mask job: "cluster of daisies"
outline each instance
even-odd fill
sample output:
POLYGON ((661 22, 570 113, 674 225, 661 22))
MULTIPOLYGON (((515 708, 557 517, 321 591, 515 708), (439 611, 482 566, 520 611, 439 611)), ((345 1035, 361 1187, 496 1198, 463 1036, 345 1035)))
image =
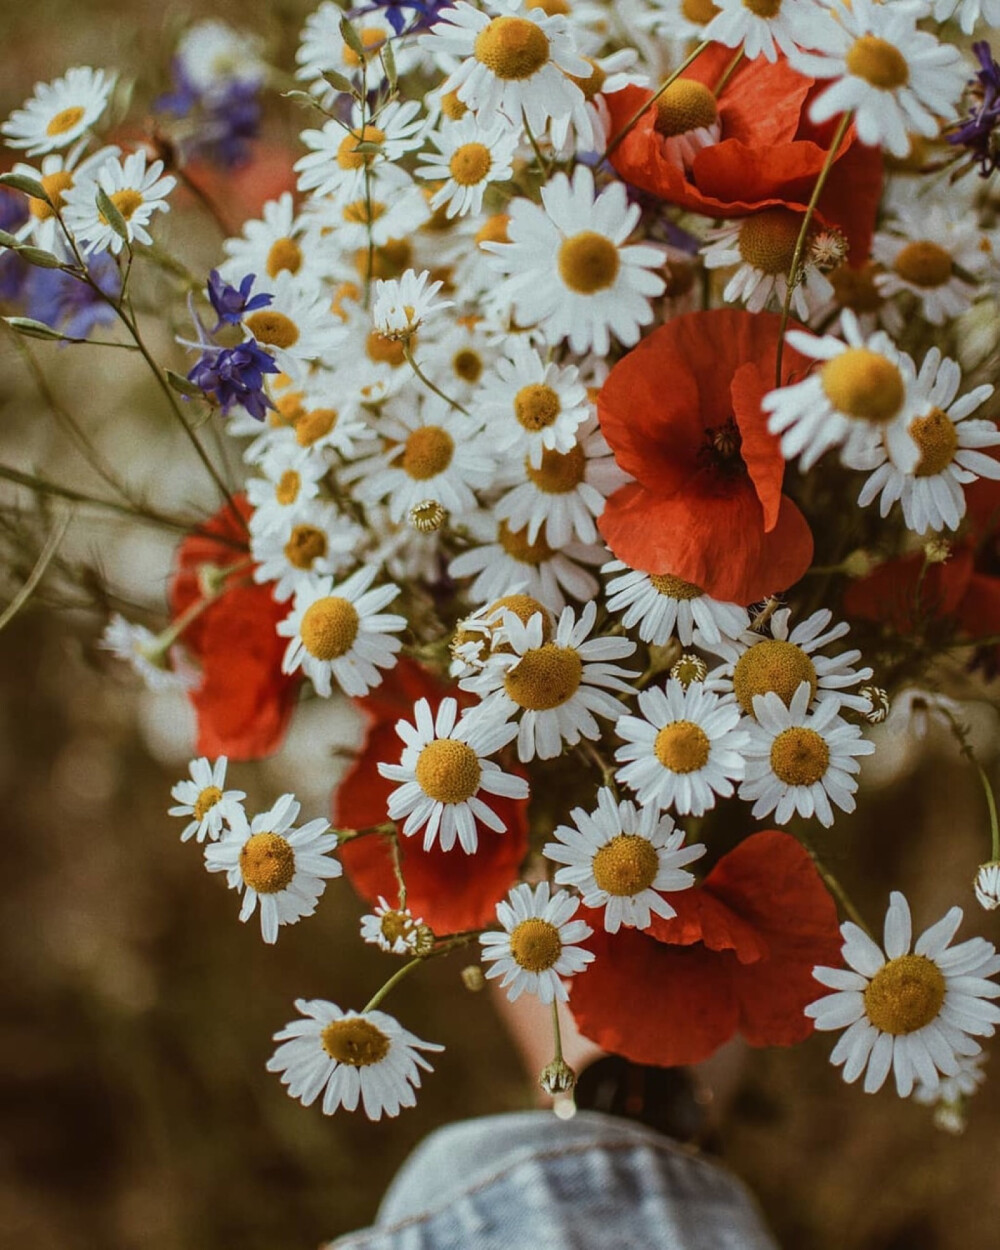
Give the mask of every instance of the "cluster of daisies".
MULTIPOLYGON (((627 563, 600 527, 609 499, 629 500, 648 460, 668 467, 674 444, 613 446, 601 426, 599 394, 617 362, 655 327, 726 303, 781 322, 781 344, 803 367, 751 378, 763 424, 752 432, 739 413, 707 431, 691 473, 736 474, 778 497, 770 454, 803 482, 828 452, 863 479, 855 496, 920 539, 960 530, 971 482, 1000 478, 1000 430, 984 413, 994 387, 967 382, 955 325, 994 311, 1000 242, 971 178, 950 187, 945 208, 901 166, 886 184, 867 255, 852 255, 848 228, 826 206, 726 211, 722 187, 726 142, 742 133, 723 92, 741 74, 779 74, 803 110, 801 125, 835 146, 805 182, 820 191, 851 123, 853 144, 898 158, 952 129, 975 161, 989 160, 1000 69, 981 43, 978 81, 943 24, 1000 20, 996 0, 715 0, 649 0, 628 6, 536 0, 371 5, 355 16, 325 0, 303 28, 295 73, 314 109, 293 169, 298 181, 228 239, 201 297, 192 296, 185 397, 211 404, 240 445, 247 472, 246 574, 276 605, 282 677, 307 680, 317 697, 369 697, 405 654, 453 686, 436 707, 420 697, 396 725, 400 748, 376 765, 391 787, 383 825, 336 832, 324 818, 302 823, 293 794, 251 816, 244 791, 226 790, 227 757, 194 760, 170 811, 242 898, 241 921, 259 912, 263 940, 314 912, 328 880, 342 875, 337 846, 358 836, 391 838, 400 897, 382 897, 361 923, 361 939, 415 963, 466 941, 479 941, 486 979, 553 1004, 594 963, 593 928, 647 932, 678 914, 670 898, 697 885, 690 866, 707 852, 692 836, 725 800, 745 801, 754 820, 832 822, 854 808, 868 725, 885 718, 888 699, 829 608, 784 609, 777 584, 763 602, 731 602, 689 579, 695 559, 627 563), (405 906, 406 840, 453 857, 475 857, 484 840, 508 836, 503 803, 530 801, 550 761, 577 760, 588 802, 566 806, 483 932, 440 935, 405 906), (642 134, 662 201, 614 162, 642 134), (697 55, 722 48, 722 74, 702 80, 697 55), (952 345, 956 360, 918 334, 899 344, 916 321, 952 345)), ((856 924, 843 925, 845 968, 817 967, 815 979, 832 992, 805 1007, 819 1029, 845 1029, 832 1060, 874 1092, 893 1070, 898 1093, 952 1104, 978 1084, 980 1043, 1000 1021, 1000 956, 982 937, 951 945, 962 916, 957 907, 912 944, 907 903, 893 894, 882 949, 856 924)), ((90 286, 103 259, 124 281, 148 250, 177 180, 145 146, 126 152, 108 140, 116 77, 78 67, 38 89, 0 128, 8 147, 25 154, 8 185, 29 197, 4 246, 90 286)), ((303 1103, 392 1115, 413 1104, 431 1045, 379 1009, 381 990, 361 1012, 304 1000, 268 1065, 303 1103)), ((268 74, 257 42, 215 23, 183 42, 165 112, 194 119, 187 150, 238 158, 253 127, 247 111, 268 74)), ((117 619, 103 641, 157 683, 200 681, 184 650, 187 617, 158 636, 117 619)), ((1000 899, 997 864, 986 866, 976 889, 985 907, 1000 899)), ((647 388, 642 405, 673 402, 647 388)))

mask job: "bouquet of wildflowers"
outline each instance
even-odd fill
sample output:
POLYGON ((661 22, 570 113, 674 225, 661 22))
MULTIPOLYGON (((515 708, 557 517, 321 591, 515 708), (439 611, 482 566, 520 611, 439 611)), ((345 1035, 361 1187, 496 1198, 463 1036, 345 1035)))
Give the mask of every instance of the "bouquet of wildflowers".
MULTIPOLYGON (((189 29, 143 133, 111 125, 124 87, 109 71, 78 66, 36 92, 0 126, 13 166, 0 180, 0 294, 18 336, 139 353, 156 384, 190 470, 218 490, 218 510, 186 521, 131 502, 139 519, 181 530, 160 631, 114 615, 101 640, 154 686, 183 684, 197 715, 197 754, 169 809, 269 944, 317 909, 330 881, 345 875, 370 907, 358 938, 387 952, 387 978, 365 1004, 299 1000, 268 1065, 303 1103, 391 1116, 413 1104, 434 1045, 382 1009, 394 985, 443 953, 464 951, 463 980, 553 1004, 553 1061, 540 1076, 549 1093, 572 1089, 555 1008, 566 1000, 582 1034, 646 1065, 695 1064, 738 1032, 753 1046, 791 1046, 816 1029, 839 1033, 830 1059, 871 1094, 888 1082, 955 1119, 981 1079, 982 1044, 1000 1021, 997 949, 976 930, 1000 898, 1000 837, 991 782, 975 756, 956 694, 997 671, 1000 639, 1000 433, 993 419, 999 246, 988 189, 1000 157, 1000 68, 985 37, 999 0, 712 0, 376 2, 350 11, 324 0, 302 29, 294 72, 269 66, 256 39, 211 21, 189 29), (943 916, 916 917, 899 891, 870 929, 812 844, 814 830, 851 820, 862 768, 885 718, 942 721, 985 786, 983 865, 969 864, 969 891, 943 916), (227 763, 273 754, 302 701, 353 699, 367 725, 328 813, 307 816, 291 792, 258 813, 227 782, 227 763), (282 192, 241 225, 227 222, 202 174, 252 160, 267 85, 307 119, 282 192), (156 240, 165 214, 202 208, 223 221, 227 237, 207 275, 156 240), (150 310, 136 294, 151 273, 171 297, 150 310), (230 484, 218 439, 239 450, 243 481, 230 484), (176 341, 155 352, 147 332, 158 315, 176 341)), ((101 499, 6 464, 0 477, 37 495, 128 512, 128 491, 69 413, 60 413, 110 491, 101 499)), ((63 523, 53 529, 5 620, 56 567, 63 523)))

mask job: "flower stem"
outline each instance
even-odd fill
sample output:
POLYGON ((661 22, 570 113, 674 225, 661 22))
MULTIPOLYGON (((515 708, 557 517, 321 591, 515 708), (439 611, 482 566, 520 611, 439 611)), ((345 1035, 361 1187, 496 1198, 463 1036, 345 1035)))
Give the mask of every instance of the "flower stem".
POLYGON ((0 630, 6 627, 26 603, 44 575, 60 544, 72 519, 72 512, 67 512, 63 518, 56 524, 49 536, 29 576, 15 596, 0 615, 0 630))
POLYGON ((372 997, 362 1009, 362 1015, 377 1008, 397 984, 425 961, 426 956, 417 956, 397 970, 372 997))
POLYGON ((650 99, 637 111, 633 115, 612 139, 604 153, 604 159, 609 159, 612 154, 634 128, 641 118, 657 101, 673 83, 698 57, 709 45, 709 41, 702 41, 665 80, 650 99))
POLYGON ((960 724, 947 707, 939 706, 939 710, 947 719, 953 735, 959 746, 960 753, 965 756, 976 770, 984 790, 989 814, 992 852, 990 857, 994 861, 1000 860, 1000 823, 994 791, 986 771, 976 756, 968 737, 969 732, 968 727, 960 724))
POLYGON ((736 53, 726 68, 713 89, 712 93, 714 97, 718 98, 733 75, 739 66, 744 56, 744 51, 742 46, 736 53))
POLYGON ((834 874, 828 869, 808 842, 803 836, 799 834, 799 840, 809 855, 817 871, 827 888, 839 904, 843 912, 859 927, 870 936, 871 931, 844 888, 834 874))
POLYGON ((560 1021, 559 1014, 559 1005, 557 999, 553 999, 551 1006, 552 1021, 553 1027, 553 1043, 554 1047, 553 1062, 563 1062, 563 1057, 560 1021))
POLYGON ((168 650, 195 619, 213 603, 228 591, 230 577, 251 567, 253 563, 251 556, 227 568, 225 574, 217 588, 191 603, 158 637, 158 642, 164 651, 168 650))
POLYGON ((453 408, 469 417, 469 410, 446 394, 424 374, 413 356, 408 344, 404 343, 403 348, 404 357, 420 381, 434 394, 446 402, 453 408))

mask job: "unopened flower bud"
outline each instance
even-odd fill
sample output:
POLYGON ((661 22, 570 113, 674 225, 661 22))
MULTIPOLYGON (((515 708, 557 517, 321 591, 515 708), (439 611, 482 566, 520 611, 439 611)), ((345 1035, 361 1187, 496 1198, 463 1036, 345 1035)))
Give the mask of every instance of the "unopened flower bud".
POLYGON ((928 541, 924 547, 924 554, 927 564, 938 564, 947 562, 952 553, 952 546, 946 539, 939 537, 928 541))
POLYGON ((447 511, 437 500, 429 499, 418 502, 410 508, 407 515, 409 525, 421 533, 428 534, 440 530, 447 520, 448 515, 447 511))
POLYGON ((878 564, 878 560, 864 548, 858 548, 848 554, 840 566, 845 575, 853 579, 862 578, 868 576, 878 564))
POLYGON ((888 694, 883 688, 872 685, 867 685, 859 689, 859 695, 869 700, 871 707, 869 711, 864 714, 866 721, 870 724, 879 724, 885 721, 890 709, 890 702, 888 694))
POLYGON ((669 676, 679 681, 686 688, 693 682, 700 682, 704 680, 708 671, 706 662, 694 653, 685 653, 672 665, 669 671, 669 676))
POLYGON ((463 968, 461 972, 461 977, 464 987, 471 992, 479 992, 485 987, 485 978, 481 967, 477 964, 470 964, 463 968))
POLYGON ((974 888, 976 899, 985 910, 993 910, 1000 906, 1000 861, 991 861, 980 866, 974 882, 974 888))
POLYGON ((576 1073, 562 1058, 551 1061, 542 1071, 539 1078, 539 1084, 544 1091, 551 1096, 570 1091, 576 1086, 576 1073))
POLYGON ((429 954, 433 951, 435 944, 435 935, 429 926, 423 923, 418 923, 415 927, 412 942, 413 953, 421 957, 429 954))
POLYGON ((670 669, 681 657, 683 649, 681 644, 677 638, 671 638, 668 642, 662 645, 649 645, 649 662, 650 670, 655 673, 670 669))

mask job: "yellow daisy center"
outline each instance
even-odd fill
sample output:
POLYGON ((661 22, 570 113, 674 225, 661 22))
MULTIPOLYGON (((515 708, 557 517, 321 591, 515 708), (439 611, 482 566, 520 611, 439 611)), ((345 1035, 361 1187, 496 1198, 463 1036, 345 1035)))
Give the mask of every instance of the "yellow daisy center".
POLYGON ((322 661, 331 661, 341 657, 351 650, 359 630, 360 618, 355 606, 343 597, 331 596, 319 600, 310 606, 303 615, 300 630, 303 645, 312 656, 322 661))
POLYGON ((372 125, 364 125, 361 135, 350 133, 346 135, 339 144, 336 158, 339 166, 344 170, 361 169, 366 163, 370 165, 374 159, 376 152, 358 152, 358 148, 361 143, 380 145, 384 142, 386 136, 384 131, 372 125))
POLYGON ((76 126, 81 121, 85 114, 85 109, 80 106, 73 106, 57 112, 49 121, 46 127, 46 132, 49 137, 54 137, 65 134, 76 126))
POLYGON ((506 675, 504 681, 506 692, 515 703, 526 710, 537 711, 550 710, 569 702, 581 684, 583 666, 579 655, 575 649, 546 642, 541 648, 529 649, 506 675))
MULTIPOLYGON (((367 61, 386 41, 386 35, 384 31, 371 28, 358 31, 364 51, 364 60, 367 61)), ((341 53, 344 64, 352 68, 360 68, 363 58, 353 49, 343 43, 341 53)))
POLYGON ((467 383, 474 384, 479 380, 483 371, 483 361, 479 354, 472 349, 466 348, 457 352, 452 360, 452 369, 457 376, 467 383))
MULTIPOLYGON (((408 239, 388 239, 385 243, 375 248, 371 258, 371 277, 385 279, 398 278, 412 263, 412 246, 408 239)), ((364 278, 368 275, 369 259, 369 250, 365 247, 357 250, 355 254, 355 266, 360 276, 364 278)))
POLYGON ((517 593, 505 596, 493 602, 487 609, 486 616, 498 615, 498 626, 504 611, 511 612, 526 626, 534 615, 540 615, 542 619, 542 637, 547 642, 552 634, 552 616, 548 609, 532 596, 517 593))
POLYGON ((562 950, 562 944, 558 929, 549 922, 540 918, 531 918, 519 923, 510 935, 510 946, 512 957, 519 966, 527 971, 536 973, 549 969, 555 965, 559 958, 562 950))
POLYGON ((526 7, 530 9, 538 9, 544 12, 548 16, 568 16, 571 11, 571 7, 567 0, 528 0, 526 7))
POLYGON ((585 76, 566 75, 582 91, 586 100, 591 101, 600 93, 603 88, 607 75, 604 69, 590 57, 584 57, 591 68, 589 75, 585 76))
POLYGON ((499 213, 488 218, 475 234, 475 244, 480 245, 485 242, 510 243, 508 229, 510 218, 509 214, 499 213))
POLYGON ((363 1016, 332 1021, 321 1032, 321 1043, 324 1050, 336 1062, 356 1067, 365 1067, 380 1063, 387 1055, 390 1048, 390 1040, 385 1034, 363 1016))
MULTIPOLYGON (((134 188, 125 188, 111 194, 109 198, 126 222, 130 221, 135 212, 144 202, 142 194, 134 188)), ((107 219, 99 212, 99 217, 102 223, 108 225, 107 219)))
POLYGON ((277 398, 275 402, 276 408, 270 415, 269 420, 271 425, 276 427, 293 426, 298 419, 305 413, 301 403, 303 396, 301 392, 292 392, 277 398))
POLYGON ((392 945, 400 938, 407 939, 411 934, 413 927, 412 918, 402 911, 387 911, 380 921, 380 930, 383 937, 392 945))
POLYGON ((275 893, 288 887, 295 875, 295 857, 293 848, 285 837, 272 832, 262 832, 251 836, 240 850, 239 865, 244 883, 261 895, 275 893))
POLYGON ((742 0, 743 6, 756 16, 766 19, 770 19, 776 17, 780 11, 782 0, 742 0))
POLYGON ((780 781, 792 786, 810 786, 825 776, 829 763, 829 747, 820 734, 811 729, 800 727, 791 727, 778 734, 773 741, 770 753, 771 768, 780 781))
POLYGON ((865 348, 850 348, 823 364, 820 375, 823 390, 833 406, 840 412, 850 417, 878 423, 887 423, 897 415, 905 399, 905 386, 899 368, 879 353, 865 348))
POLYGON ((572 492, 584 479, 586 468, 586 458, 582 447, 577 443, 570 451, 563 453, 548 449, 543 450, 541 464, 538 469, 533 468, 529 461, 525 461, 525 471, 530 481, 543 493, 562 494, 572 492))
POLYGON ((296 471, 290 469, 283 472, 275 489, 275 497, 278 503, 284 506, 294 503, 298 496, 301 486, 300 474, 296 471))
POLYGON ((909 954, 889 961, 876 973, 864 993, 865 1011, 869 1020, 880 1032, 896 1035, 912 1033, 932 1022, 940 1012, 946 992, 945 978, 936 963, 924 956, 909 954))
POLYGON ((325 533, 316 527, 305 524, 301 524, 294 527, 284 547, 285 558, 296 568, 302 570, 310 570, 316 560, 325 556, 328 549, 328 542, 325 533))
POLYGON ((45 190, 51 205, 43 200, 32 197, 29 201, 29 208, 32 215, 37 219, 44 220, 55 215, 54 211, 62 208, 64 204, 64 193, 73 186, 73 175, 69 171, 61 170, 41 177, 40 181, 45 190))
POLYGON ((342 211, 342 218, 347 223, 367 226, 372 224, 383 216, 386 210, 386 205, 379 201, 373 200, 370 206, 363 200, 356 200, 346 205, 342 211))
POLYGON ((619 834, 597 851, 592 862, 592 871, 598 888, 614 896, 623 897, 636 895, 651 886, 659 870, 659 860, 656 850, 646 838, 636 834, 619 834))
POLYGON ((495 18, 476 36, 474 44, 474 57, 500 79, 514 81, 528 79, 549 61, 549 41, 539 25, 525 18, 503 16, 495 18))
POLYGON ((952 462, 959 443, 956 426, 940 408, 934 408, 931 412, 910 422, 909 432, 920 450, 921 455, 914 473, 917 477, 934 476, 944 471, 952 462))
POLYGON ((711 744, 709 737, 699 725, 687 720, 678 720, 660 729, 654 742, 654 754, 664 767, 674 773, 685 774, 697 771, 705 766, 709 759, 711 744))
POLYGON ((801 648, 791 642, 779 640, 764 640, 746 649, 735 665, 733 683, 737 700, 746 713, 753 715, 753 698, 771 692, 776 693, 787 706, 802 682, 808 682, 812 696, 817 688, 817 674, 811 659, 801 648))
POLYGON ((439 739, 430 743, 421 750, 415 768, 416 781, 428 796, 435 801, 447 804, 464 803, 478 791, 482 771, 476 752, 466 743, 452 739, 439 739))
POLYGON ((266 270, 268 275, 273 278, 283 271, 287 271, 293 274, 297 273, 301 266, 303 258, 301 248, 295 240, 289 237, 283 237, 275 241, 269 250, 266 262, 266 270))
POLYGON ((668 574, 650 575, 649 579, 651 584, 659 594, 678 600, 690 600, 701 597, 704 593, 703 589, 698 586, 668 574))
POLYGON ((909 80, 909 68, 905 58, 895 46, 885 40, 873 35, 864 35, 857 39, 847 53, 845 60, 848 73, 862 79, 877 89, 890 91, 906 85, 909 80))
POLYGON ((401 341, 389 338, 375 331, 370 331, 366 340, 366 356, 375 363, 385 363, 394 369, 405 363, 405 346, 401 341))
POLYGON ((318 408, 303 414, 295 423, 296 440, 299 445, 305 447, 311 446, 331 432, 335 426, 339 415, 337 410, 330 408, 318 408))
POLYGON ((696 129, 711 127, 718 119, 717 102, 711 91, 703 84, 692 79, 681 78, 674 81, 656 101, 654 128, 656 132, 666 138, 683 134, 696 129))
POLYGON ((743 261, 766 274, 787 274, 790 270, 802 221, 802 215, 783 208, 775 208, 754 214, 744 219, 739 231, 738 250, 743 261))
POLYGON ((875 262, 868 261, 862 266, 856 268, 843 264, 827 276, 833 286, 837 303, 858 313, 875 312, 879 309, 884 301, 874 281, 876 274, 881 271, 875 262))
POLYGON ((221 789, 213 785, 201 790, 194 804, 194 815, 196 820, 201 821, 212 807, 213 807, 224 797, 221 789))
POLYGON ((489 148, 480 142, 469 142, 458 147, 450 158, 449 170, 454 181, 461 186, 473 186, 481 183, 491 169, 492 159, 489 148))
POLYGON ((931 289, 944 285, 951 279, 953 272, 953 260, 948 251, 939 245, 928 240, 919 240, 909 243, 903 247, 896 257, 893 267, 895 271, 903 280, 921 288, 931 289))
POLYGON ((244 323, 259 343, 285 349, 292 347, 299 340, 299 330, 294 321, 286 315, 270 308, 254 311, 246 318, 244 323))
POLYGON ((442 96, 440 101, 442 110, 445 116, 452 120, 460 120, 468 111, 468 106, 458 98, 457 91, 450 91, 442 96))
POLYGON ((514 412, 517 419, 524 428, 532 432, 537 432, 552 425, 560 414, 561 406, 559 395, 554 389, 544 384, 534 383, 521 388, 516 394, 514 400, 514 412))
POLYGON ((453 438, 441 427, 431 425, 418 428, 408 436, 400 463, 407 475, 418 481, 428 480, 444 472, 452 461, 455 446, 453 438))
POLYGON ((719 7, 711 0, 682 0, 681 7, 682 14, 686 19, 694 24, 705 25, 713 19, 720 11, 719 7))
POLYGON ((498 528, 498 542, 507 555, 516 560, 536 567, 553 557, 554 553, 540 532, 533 543, 527 540, 527 526, 517 531, 511 530, 505 521, 500 521, 498 528))
POLYGON ((603 235, 593 231, 584 231, 562 241, 558 251, 558 271, 565 285, 574 292, 585 295, 591 295, 612 286, 617 276, 620 265, 618 250, 614 243, 603 235))

